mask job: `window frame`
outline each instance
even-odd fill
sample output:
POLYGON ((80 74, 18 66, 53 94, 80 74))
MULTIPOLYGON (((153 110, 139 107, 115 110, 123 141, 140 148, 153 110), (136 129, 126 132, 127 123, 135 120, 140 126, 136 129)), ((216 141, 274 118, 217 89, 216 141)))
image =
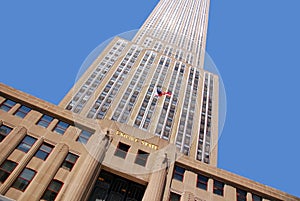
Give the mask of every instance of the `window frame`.
POLYGON ((82 130, 76 141, 81 143, 83 144, 87 144, 90 138, 94 133, 86 130, 82 130))
POLYGON ((51 123, 54 119, 53 117, 45 114, 43 114, 43 115, 36 124, 37 125, 42 126, 40 127, 48 128, 51 123), (51 120, 52 121, 47 121, 49 120, 45 118, 50 118, 51 120))
POLYGON ((79 157, 79 156, 70 152, 69 152, 62 163, 61 167, 68 170, 69 171, 71 171, 74 167, 79 157), (71 156, 75 156, 76 158, 74 162, 70 160, 68 160, 69 155, 71 156), (71 167, 69 167, 65 164, 71 164, 71 167))
POLYGON ((184 174, 186 170, 186 169, 180 166, 176 165, 175 165, 173 173, 173 177, 172 178, 174 179, 182 182, 184 179, 184 174), (183 172, 176 171, 179 169, 183 170, 183 172), (182 179, 180 179, 177 177, 178 176, 182 179))
POLYGON ((201 174, 197 173, 197 178, 196 187, 201 189, 207 191, 208 185, 208 183, 209 177, 207 177, 201 174), (205 187, 205 188, 203 187, 204 185, 205 187))
POLYGON ((127 155, 127 153, 128 153, 131 146, 122 142, 119 142, 117 147, 114 153, 115 156, 125 159, 127 155), (120 146, 128 147, 126 151, 120 148, 120 146))
POLYGON ((134 163, 139 165, 145 167, 147 163, 149 155, 151 154, 149 153, 139 149, 136 156, 135 161, 134 163))
POLYGON ((214 180, 213 183, 213 193, 220 196, 224 196, 224 188, 225 184, 224 183, 217 180, 214 180))
POLYGON ((22 105, 15 111, 14 116, 16 116, 21 118, 25 118, 30 111, 32 110, 31 108, 24 105, 22 105))
POLYGON ((6 180, 15 169, 17 167, 18 163, 15 162, 10 160, 6 160, 1 164, 0 169, 0 173, 3 172, 5 173, 3 174, 8 174, 4 180, 2 182, 0 179, 0 183, 4 183, 6 180), (13 165, 14 164, 16 165, 10 170, 5 169, 2 167, 6 164, 4 163, 9 163, 10 161, 13 165))
POLYGON ((44 142, 37 151, 35 155, 33 156, 40 159, 44 161, 46 161, 46 160, 51 153, 54 147, 54 146, 48 143, 44 142), (44 149, 43 148, 42 150, 43 146, 45 146, 51 149, 48 153, 48 150, 44 149), (42 155, 45 154, 46 154, 44 157, 43 159, 43 156, 38 156, 38 153, 41 153, 42 151, 42 155))
POLYGON ((12 132, 13 128, 10 127, 3 124, 1 125, 0 126, 0 143, 12 132), (2 130, 4 126, 5 128, 5 133, 3 132, 1 132, 1 128, 2 130), (10 131, 6 133, 7 128, 9 130, 10 131))
POLYGON ((17 149, 23 152, 28 153, 29 149, 30 150, 37 140, 37 139, 28 135, 27 134, 19 144, 16 149, 17 149), (30 141, 31 139, 35 141, 31 144, 30 144, 26 142, 23 142, 27 139, 25 138, 31 138, 30 141), (23 144, 25 144, 25 149, 23 145, 23 144), (26 145, 30 147, 29 148, 27 147, 26 146, 26 145), (28 150, 25 150, 26 149, 28 150))
POLYGON ((17 103, 16 102, 9 99, 6 99, 5 101, 1 103, 0 108, 2 110, 6 112, 9 112, 17 103), (7 103, 10 102, 12 103, 12 105, 7 103))
POLYGON ((170 194, 170 199, 168 200, 173 201, 180 201, 182 196, 181 195, 171 191, 170 194))
POLYGON ((254 201, 261 201, 264 199, 262 197, 256 194, 253 194, 252 192, 252 200, 254 201), (257 200, 257 199, 258 199, 259 200, 257 200))
POLYGON ((35 170, 25 167, 27 168, 24 168, 22 172, 19 175, 12 185, 11 187, 12 187, 23 192, 25 192, 25 191, 30 184, 31 182, 34 178, 37 172, 35 170), (23 176, 22 178, 22 174, 25 174, 27 173, 23 173, 27 170, 32 172, 30 173, 34 173, 30 179, 29 180, 26 178, 24 178, 24 175, 23 176), (26 184, 24 184, 26 185, 22 187, 24 188, 20 188, 20 186, 17 186, 17 182, 21 180, 20 184, 21 183, 24 181, 28 183, 26 184))
POLYGON ((236 188, 236 200, 239 201, 247 201, 247 191, 240 189, 236 188))
POLYGON ((53 129, 53 133, 54 132, 60 135, 61 135, 65 134, 66 130, 70 127, 70 124, 66 123, 67 122, 61 121, 59 120, 53 129), (65 127, 60 124, 66 124, 66 127, 65 127))
POLYGON ((64 183, 58 180, 54 179, 49 183, 49 184, 45 190, 43 195, 41 199, 43 200, 47 200, 46 194, 48 193, 46 192, 49 192, 52 199, 53 194, 52 193, 56 194, 55 195, 54 199, 53 199, 54 201, 57 197, 57 196, 61 190, 64 184, 64 183), (55 182, 59 183, 60 186, 58 191, 54 191, 57 189, 53 189, 49 188, 51 187, 51 185, 55 182))

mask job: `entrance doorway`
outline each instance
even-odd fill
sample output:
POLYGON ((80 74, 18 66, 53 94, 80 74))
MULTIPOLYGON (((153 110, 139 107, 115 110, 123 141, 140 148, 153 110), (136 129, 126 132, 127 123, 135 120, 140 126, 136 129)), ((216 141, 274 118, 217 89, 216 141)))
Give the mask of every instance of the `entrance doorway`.
POLYGON ((100 174, 92 192, 89 201, 142 201, 143 196, 145 191, 145 186, 142 185, 121 177, 108 172, 103 170, 101 170, 100 174))

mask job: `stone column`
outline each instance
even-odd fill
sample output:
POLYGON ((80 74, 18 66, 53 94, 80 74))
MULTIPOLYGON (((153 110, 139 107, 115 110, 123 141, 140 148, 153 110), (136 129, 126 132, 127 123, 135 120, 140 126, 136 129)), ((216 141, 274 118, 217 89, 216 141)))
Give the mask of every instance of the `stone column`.
POLYGON ((252 194, 248 192, 247 193, 246 197, 247 201, 252 201, 252 194))
POLYGON ((69 151, 69 147, 65 144, 61 143, 55 147, 45 163, 43 165, 36 176, 33 180, 31 184, 26 190, 27 193, 22 195, 19 199, 21 201, 36 201, 40 200, 40 199, 50 183, 55 176, 60 167, 63 162, 69 151))
POLYGON ((93 139, 91 138, 86 148, 87 148, 88 154, 84 162, 84 166, 82 166, 80 170, 76 173, 72 182, 69 187, 64 194, 63 197, 57 198, 62 200, 79 201, 86 200, 89 193, 92 187, 91 185, 96 181, 98 175, 95 175, 95 172, 99 172, 99 170, 104 159, 107 150, 110 144, 110 137, 108 134, 104 135, 100 135, 100 143, 96 138, 99 138, 99 136, 92 136, 95 138, 93 139), (86 186, 90 188, 82 188, 82 186, 86 186))
POLYGON ((157 169, 155 168, 154 172, 151 174, 149 182, 143 198, 143 201, 161 201, 165 189, 166 183, 166 178, 169 165, 168 162, 167 154, 164 155, 166 156, 162 159, 164 160, 159 159, 157 160, 157 164, 160 168, 157 169))
POLYGON ((236 200, 236 189, 233 187, 225 184, 224 189, 224 196, 226 200, 236 200))
POLYGON ((213 183, 214 183, 213 179, 209 178, 208 183, 207 191, 213 193, 213 186, 214 188, 213 183))
POLYGON ((151 174, 153 175, 150 176, 150 180, 149 182, 143 198, 143 201, 161 201, 161 199, 163 191, 165 185, 166 175, 166 169, 164 168, 161 170, 159 170, 151 174))
POLYGON ((0 156, 0 164, 1 164, 5 161, 18 145, 22 140, 25 136, 27 132, 27 129, 24 127, 16 127, 9 135, 5 137, 5 138, 0 145, 0 151, 1 149, 0 156))
POLYGON ((4 195, 9 189, 11 186, 15 181, 20 174, 27 165, 33 156, 34 156, 36 152, 39 148, 45 139, 41 138, 37 140, 33 146, 29 151, 22 159, 11 175, 10 175, 0 188, 0 194, 4 195))

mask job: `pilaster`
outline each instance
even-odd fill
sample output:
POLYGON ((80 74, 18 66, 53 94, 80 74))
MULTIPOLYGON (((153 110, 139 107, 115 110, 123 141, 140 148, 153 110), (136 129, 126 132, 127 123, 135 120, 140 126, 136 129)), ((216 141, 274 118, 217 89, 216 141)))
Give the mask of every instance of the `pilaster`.
POLYGON ((0 188, 0 194, 4 194, 3 195, 8 191, 11 186, 15 181, 20 174, 27 165, 31 159, 35 154, 36 152, 39 148, 43 142, 45 140, 42 138, 40 138, 32 147, 29 151, 20 162, 12 174, 11 174, 0 188))

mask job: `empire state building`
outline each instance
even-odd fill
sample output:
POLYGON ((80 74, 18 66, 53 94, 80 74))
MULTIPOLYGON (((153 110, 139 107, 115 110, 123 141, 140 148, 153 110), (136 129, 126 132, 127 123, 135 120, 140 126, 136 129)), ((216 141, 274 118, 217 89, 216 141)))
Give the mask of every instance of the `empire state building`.
POLYGON ((120 38, 114 38, 59 104, 63 107, 88 118, 105 119, 119 122, 148 132, 172 143, 184 154, 209 164, 216 165, 217 161, 218 117, 218 89, 219 83, 218 76, 203 70, 209 7, 209 0, 161 0, 135 36, 131 41, 120 38), (160 97, 156 95, 158 90, 167 91, 173 95, 160 97))
POLYGON ((0 200, 9 201, 143 201, 299 201, 299 198, 219 168, 217 164, 219 117, 222 113, 220 103, 222 89, 219 85, 219 78, 217 74, 206 70, 205 55, 206 38, 210 0, 160 0, 148 18, 131 40, 120 37, 113 38, 97 56, 59 104, 55 105, 0 83, 0 200))

